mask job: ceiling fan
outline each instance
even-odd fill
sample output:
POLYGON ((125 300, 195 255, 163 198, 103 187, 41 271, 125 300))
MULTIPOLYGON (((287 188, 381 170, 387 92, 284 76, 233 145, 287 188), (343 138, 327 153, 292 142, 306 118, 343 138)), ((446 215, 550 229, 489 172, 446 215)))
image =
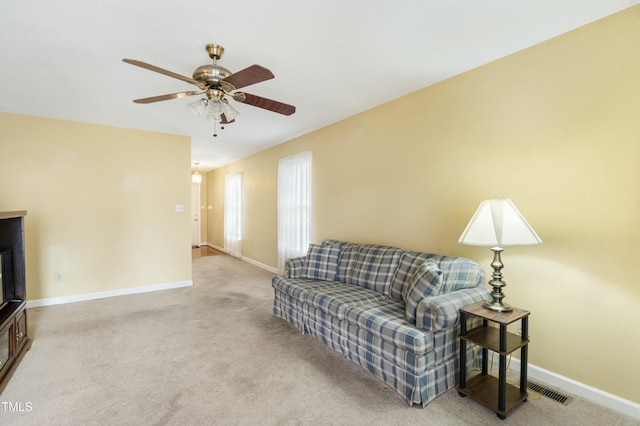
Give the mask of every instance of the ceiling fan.
POLYGON ((228 103, 227 96, 235 101, 264 109, 288 116, 293 114, 297 110, 294 106, 237 90, 275 77, 268 69, 258 65, 253 65, 234 73, 216 63, 225 51, 222 46, 215 44, 207 44, 205 48, 213 63, 198 67, 193 73, 192 78, 187 77, 141 61, 124 58, 124 62, 152 71, 190 83, 198 87, 201 91, 187 91, 144 98, 134 100, 135 103, 145 104, 174 99, 205 94, 206 98, 190 103, 189 107, 199 116, 203 116, 215 123, 227 124, 232 122, 239 113, 228 103))

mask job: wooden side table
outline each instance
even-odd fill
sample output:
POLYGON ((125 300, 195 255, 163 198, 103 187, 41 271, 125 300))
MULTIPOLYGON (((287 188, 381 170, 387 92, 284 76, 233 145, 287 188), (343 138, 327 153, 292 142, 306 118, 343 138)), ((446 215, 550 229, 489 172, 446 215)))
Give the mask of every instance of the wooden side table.
POLYGON ((468 396, 496 412, 497 416, 504 420, 507 414, 519 403, 527 400, 527 353, 529 340, 528 335, 528 323, 529 311, 515 308, 510 312, 499 312, 490 310, 482 306, 482 301, 467 306, 460 309, 461 322, 460 339, 460 364, 458 394, 463 397, 468 396), (481 373, 467 380, 465 368, 467 343, 479 345, 482 349, 482 369, 481 373), (518 349, 521 351, 520 382, 519 388, 506 383, 506 356, 518 349), (497 378, 488 374, 488 351, 499 353, 499 374, 497 378), (470 316, 474 316, 482 319, 482 325, 467 331, 467 321, 470 316), (521 335, 507 332, 507 325, 521 320, 521 335), (488 321, 497 323, 498 327, 489 326, 488 321))

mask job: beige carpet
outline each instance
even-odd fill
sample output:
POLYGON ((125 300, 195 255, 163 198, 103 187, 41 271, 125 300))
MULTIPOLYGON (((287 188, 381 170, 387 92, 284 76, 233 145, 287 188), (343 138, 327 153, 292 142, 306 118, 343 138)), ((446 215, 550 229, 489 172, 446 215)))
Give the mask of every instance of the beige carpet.
POLYGON ((270 273, 227 255, 194 258, 193 287, 33 309, 29 309, 29 330, 34 339, 33 346, 0 397, 0 425, 276 425, 319 424, 372 425, 491 425, 632 425, 638 422, 578 398, 565 407, 548 399, 531 399, 514 410, 503 423, 490 411, 452 390, 437 399, 425 408, 409 407, 399 395, 363 369, 272 315, 270 273), (8 404, 20 404, 24 411, 7 410, 8 404))

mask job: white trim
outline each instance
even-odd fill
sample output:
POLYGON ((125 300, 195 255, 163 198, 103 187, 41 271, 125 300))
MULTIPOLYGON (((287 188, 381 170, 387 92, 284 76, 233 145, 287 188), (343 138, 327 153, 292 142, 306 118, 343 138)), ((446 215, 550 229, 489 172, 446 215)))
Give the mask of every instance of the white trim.
MULTIPOLYGON (((259 267, 275 274, 279 274, 279 273, 278 269, 259 262, 247 257, 243 256, 242 256, 238 258, 255 266, 259 267)), ((210 243, 203 243, 203 244, 222 252, 227 254, 229 253, 222 248, 210 243)))
POLYGON ((246 262, 259 267, 275 274, 279 273, 277 268, 274 268, 254 260, 243 256, 241 256, 240 259, 246 262))
POLYGON ((113 290, 81 294, 59 297, 27 301, 27 308, 64 304, 98 299, 117 296, 128 295, 163 290, 187 287, 194 285, 192 280, 184 281, 152 285, 135 287, 113 290))
MULTIPOLYGON (((640 421, 640 404, 622 398, 612 394, 558 374, 529 363, 528 366, 528 377, 534 381, 539 381, 566 392, 583 398, 589 401, 608 408, 620 413, 631 417, 640 421)), ((512 358, 511 365, 519 371, 520 365, 520 359, 512 358)))
POLYGON ((205 245, 214 249, 228 254, 224 249, 223 247, 220 247, 211 243, 205 242, 201 244, 204 245, 205 245))

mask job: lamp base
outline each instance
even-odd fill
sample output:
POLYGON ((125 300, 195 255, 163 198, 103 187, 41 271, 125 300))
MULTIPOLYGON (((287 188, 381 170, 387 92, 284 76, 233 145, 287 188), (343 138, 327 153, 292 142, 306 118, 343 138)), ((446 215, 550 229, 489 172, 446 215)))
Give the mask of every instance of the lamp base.
POLYGON ((494 258, 491 264, 493 269, 492 280, 488 282, 492 287, 491 295, 492 299, 491 301, 486 301, 482 304, 484 308, 499 312, 510 312, 514 310, 510 305, 503 303, 502 300, 505 296, 501 289, 507 284, 502 279, 502 275, 501 270, 504 266, 501 260, 500 254, 504 250, 500 247, 493 247, 492 250, 494 253, 494 258))
POLYGON ((502 302, 493 300, 491 301, 485 301, 482 306, 487 309, 488 309, 499 312, 509 312, 513 311, 513 307, 507 304, 503 304, 502 302))

